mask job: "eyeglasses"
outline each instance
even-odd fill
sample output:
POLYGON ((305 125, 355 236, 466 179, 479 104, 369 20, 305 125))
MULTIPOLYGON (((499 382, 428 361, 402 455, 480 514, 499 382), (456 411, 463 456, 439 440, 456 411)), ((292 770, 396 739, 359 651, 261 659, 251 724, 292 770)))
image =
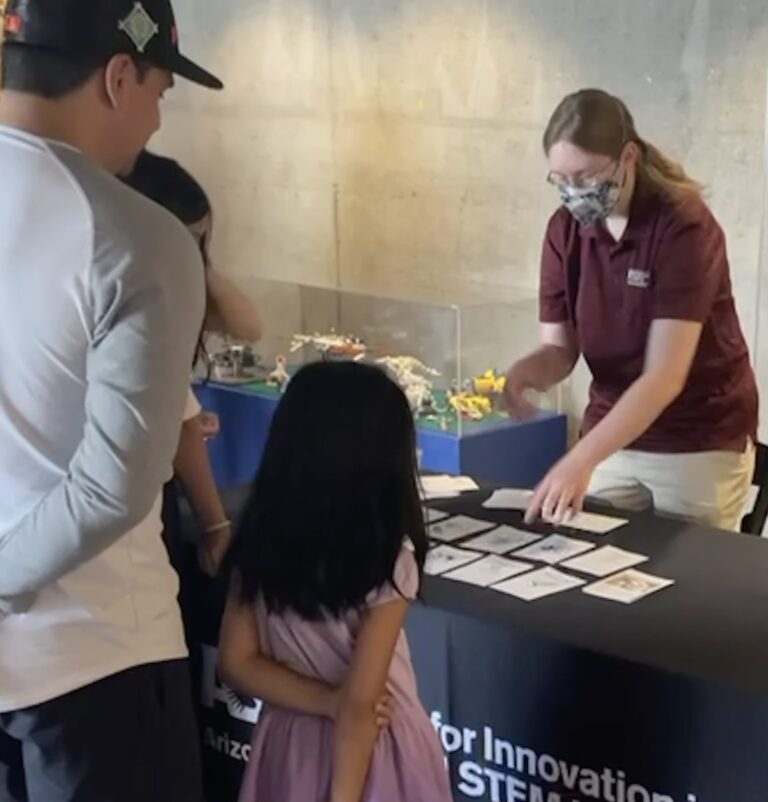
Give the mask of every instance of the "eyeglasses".
POLYGON ((586 175, 579 175, 574 180, 569 180, 561 174, 550 171, 546 178, 547 182, 558 189, 568 188, 579 189, 596 189, 603 181, 612 179, 618 170, 619 165, 619 161, 617 160, 608 164, 598 172, 586 175), (613 169, 608 173, 609 168, 613 169))

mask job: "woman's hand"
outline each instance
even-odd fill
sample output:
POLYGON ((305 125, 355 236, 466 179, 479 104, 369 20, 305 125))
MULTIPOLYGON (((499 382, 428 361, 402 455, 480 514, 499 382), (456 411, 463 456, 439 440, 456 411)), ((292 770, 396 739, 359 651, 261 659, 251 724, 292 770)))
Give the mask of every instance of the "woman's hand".
POLYGON ((561 524, 569 517, 581 511, 595 466, 582 458, 577 451, 572 451, 553 467, 536 489, 526 512, 525 521, 530 524, 541 518, 548 523, 561 524))
POLYGON ((533 418, 539 410, 526 398, 526 393, 533 390, 538 382, 532 374, 532 367, 529 362, 523 361, 515 364, 507 373, 503 396, 503 403, 510 416, 518 420, 527 420, 533 418))
POLYGON ((537 408, 524 396, 529 392, 534 391, 538 393, 546 392, 569 376, 579 358, 579 349, 572 326, 566 323, 544 323, 541 327, 541 346, 514 364, 507 373, 504 395, 505 404, 511 416, 518 419, 525 420, 536 414, 537 408))

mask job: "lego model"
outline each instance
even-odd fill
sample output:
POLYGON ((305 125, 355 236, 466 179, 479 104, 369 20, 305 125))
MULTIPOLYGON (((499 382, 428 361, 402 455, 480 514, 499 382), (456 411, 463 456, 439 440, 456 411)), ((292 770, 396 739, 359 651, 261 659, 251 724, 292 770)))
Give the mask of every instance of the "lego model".
POLYGON ((490 415, 493 410, 492 402, 487 396, 475 394, 466 391, 458 392, 453 391, 449 393, 449 403, 458 415, 471 420, 479 421, 490 415))
POLYGON ((384 368, 402 389, 414 414, 424 416, 436 416, 439 412, 435 406, 433 386, 428 376, 434 377, 439 376, 439 372, 427 366, 418 359, 408 356, 384 357, 376 360, 376 364, 384 368))
POLYGON ((322 335, 318 333, 311 335, 298 334, 293 336, 289 353, 294 353, 309 345, 313 346, 325 358, 344 358, 359 361, 365 356, 368 350, 367 346, 360 338, 356 337, 336 334, 332 329, 330 334, 322 335))
POLYGON ((274 370, 267 376, 267 384, 275 386, 283 393, 290 380, 290 376, 287 371, 287 358, 281 354, 276 357, 276 365, 274 370))
POLYGON ((260 369, 260 358, 249 345, 227 344, 225 348, 213 354, 211 358, 212 375, 215 381, 223 383, 234 383, 250 381, 258 377, 260 369))
POLYGON ((482 375, 471 380, 472 390, 474 394, 486 396, 502 394, 505 388, 506 376, 497 374, 493 369, 487 371, 482 375))

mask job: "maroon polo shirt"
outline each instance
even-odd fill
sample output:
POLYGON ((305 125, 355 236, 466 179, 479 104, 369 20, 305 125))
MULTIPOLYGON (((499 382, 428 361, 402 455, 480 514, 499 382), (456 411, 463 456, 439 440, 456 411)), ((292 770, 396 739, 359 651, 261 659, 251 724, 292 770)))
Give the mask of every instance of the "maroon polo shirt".
POLYGON ((579 346, 594 377, 582 432, 587 433, 608 413, 620 397, 642 373, 650 325, 655 318, 702 322, 701 338, 684 391, 630 448, 654 452, 682 453, 715 450, 745 450, 748 438, 757 438, 758 394, 747 346, 735 309, 723 231, 703 201, 697 197, 676 205, 641 183, 637 186, 625 235, 617 243, 602 225, 582 226, 562 207, 550 220, 543 250, 540 297, 540 321, 554 323, 571 321, 577 333, 579 346))

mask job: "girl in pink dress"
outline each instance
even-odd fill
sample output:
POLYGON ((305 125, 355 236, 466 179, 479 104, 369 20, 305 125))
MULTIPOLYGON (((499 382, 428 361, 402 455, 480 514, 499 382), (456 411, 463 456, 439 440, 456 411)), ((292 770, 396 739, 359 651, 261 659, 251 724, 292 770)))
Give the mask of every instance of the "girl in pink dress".
POLYGON ((410 604, 418 593, 427 546, 423 516, 416 481, 415 433, 410 410, 402 391, 378 369, 349 362, 324 362, 306 366, 293 377, 274 417, 263 459, 232 551, 233 581, 220 642, 220 669, 224 679, 242 694, 263 699, 266 709, 254 733, 251 756, 241 792, 240 802, 451 802, 452 796, 440 743, 419 698, 403 624, 410 604))

